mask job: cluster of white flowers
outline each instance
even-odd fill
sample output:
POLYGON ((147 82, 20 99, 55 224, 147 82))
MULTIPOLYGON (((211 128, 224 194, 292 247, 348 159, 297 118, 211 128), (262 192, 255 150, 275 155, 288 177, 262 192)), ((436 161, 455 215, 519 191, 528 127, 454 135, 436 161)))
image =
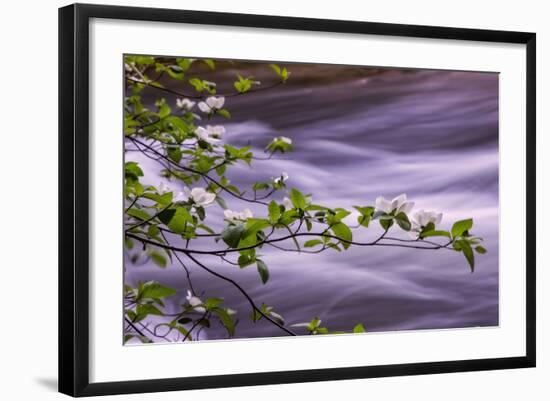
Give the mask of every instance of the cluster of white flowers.
POLYGON ((202 127, 198 127, 195 132, 198 138, 204 141, 213 145, 220 143, 222 137, 225 132, 225 128, 219 125, 213 126, 207 125, 206 128, 202 127))
POLYGON ((202 306, 199 305, 203 305, 203 303, 201 299, 193 295, 190 290, 187 290, 187 294, 186 299, 188 303, 192 306, 195 311, 201 313, 205 313, 206 309, 202 306))
POLYGON ((224 210, 224 215, 226 219, 233 222, 238 220, 243 221, 253 217, 253 215, 251 211, 247 208, 240 212, 232 211, 228 209, 224 210))
POLYGON ((420 210, 414 214, 412 222, 413 224, 413 230, 418 231, 432 222, 435 226, 441 222, 443 214, 436 212, 432 211, 420 210))
MULTIPOLYGON (((186 201, 192 201, 195 206, 202 207, 207 207, 211 205, 215 200, 216 194, 207 191, 203 188, 199 187, 196 187, 192 189, 185 187, 183 192, 179 192, 175 194, 172 198, 173 202, 186 201)), ((157 188, 157 193, 161 195, 170 192, 174 191, 162 181, 157 188)))
MULTIPOLYGON (((407 201, 407 197, 406 194, 401 194, 390 201, 381 196, 378 197, 375 202, 375 210, 386 213, 393 213, 396 215, 402 212, 406 214, 410 213, 414 206, 414 202, 407 201)), ((424 227, 431 223, 435 226, 441 223, 443 214, 438 212, 425 210, 418 210, 412 217, 412 227, 411 232, 412 236, 417 237, 424 227)))
POLYGON ((272 177, 273 184, 280 185, 282 184, 288 180, 289 176, 286 172, 282 172, 282 174, 278 177, 274 178, 272 177))
POLYGON ((185 98, 181 99, 180 98, 176 99, 176 106, 181 109, 186 111, 190 111, 195 106, 196 102, 190 100, 190 99, 185 98))
POLYGON ((204 101, 199 102, 198 107, 203 113, 207 113, 208 114, 212 112, 217 110, 222 109, 225 102, 225 98, 220 96, 221 97, 210 96, 212 97, 209 97, 204 101))
POLYGON ((215 200, 216 194, 206 191, 204 188, 196 187, 192 189, 185 187, 183 193, 183 197, 189 201, 193 202, 195 206, 202 207, 207 207, 211 205, 215 200))
POLYGON ((271 141, 274 142, 281 141, 289 145, 293 144, 292 143, 292 140, 290 138, 283 136, 279 136, 281 137, 276 137, 271 141))
POLYGON ((375 203, 375 209, 383 212, 388 214, 395 210, 396 215, 402 212, 407 214, 411 211, 414 206, 414 202, 408 202, 407 199, 406 194, 401 194, 390 201, 381 196, 377 197, 375 203))

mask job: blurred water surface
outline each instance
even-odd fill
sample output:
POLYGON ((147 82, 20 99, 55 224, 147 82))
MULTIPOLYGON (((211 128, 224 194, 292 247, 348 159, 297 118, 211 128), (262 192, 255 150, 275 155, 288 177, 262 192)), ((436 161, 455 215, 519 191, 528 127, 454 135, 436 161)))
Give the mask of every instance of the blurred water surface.
MULTIPOLYGON (((447 228, 458 219, 474 217, 474 233, 485 238, 486 255, 477 255, 475 274, 471 274, 464 257, 460 253, 444 250, 433 251, 379 247, 352 247, 346 251, 307 255, 264 248, 260 251, 270 268, 271 278, 265 286, 261 284, 255 266, 242 269, 209 257, 200 258, 205 263, 239 282, 257 302, 271 305, 291 324, 319 317, 331 330, 347 330, 362 322, 368 332, 381 331, 494 326, 499 324, 498 287, 498 74, 484 73, 420 70, 387 70, 374 74, 328 68, 326 79, 307 80, 307 75, 268 91, 226 99, 233 118, 225 123, 227 143, 240 146, 250 144, 258 153, 273 136, 282 135, 292 138, 296 151, 281 159, 255 162, 252 168, 240 165, 227 174, 239 187, 286 172, 290 175, 288 185, 312 194, 315 203, 350 208, 354 205, 372 205, 378 194, 390 198, 404 192, 416 203, 415 210, 423 208, 444 212, 442 226, 447 228)), ((249 305, 235 287, 191 265, 193 284, 203 297, 222 296, 230 307, 238 311, 237 337, 267 337, 285 334, 265 321, 252 325, 248 319, 249 305)), ((128 264, 126 278, 130 283, 154 279, 178 289, 178 295, 173 297, 173 308, 183 301, 188 285, 183 270, 176 264, 164 270, 149 264, 134 266, 128 264)), ((143 165, 151 183, 158 183, 158 168, 150 161, 129 153, 143 165)), ((232 211, 249 207, 257 215, 266 215, 264 209, 225 196, 232 211)), ((203 334, 209 338, 226 338, 225 330, 216 326, 203 334)), ((380 234, 379 226, 354 236, 358 240, 366 240, 380 234)), ((222 211, 215 205, 207 210, 213 221, 222 219, 222 211)))

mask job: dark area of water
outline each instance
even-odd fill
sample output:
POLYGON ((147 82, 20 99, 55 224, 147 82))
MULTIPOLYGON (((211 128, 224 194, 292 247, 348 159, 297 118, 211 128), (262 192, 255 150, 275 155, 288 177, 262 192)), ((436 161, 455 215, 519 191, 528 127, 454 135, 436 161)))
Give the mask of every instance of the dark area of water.
MULTIPOLYGON (((484 237, 488 254, 477 256, 475 273, 471 274, 464 257, 458 253, 445 250, 429 251, 397 248, 353 247, 342 253, 330 252, 314 255, 285 252, 264 248, 261 252, 270 269, 271 279, 263 286, 254 266, 243 270, 211 257, 200 258, 204 263, 239 282, 257 302, 271 305, 291 324, 319 317, 331 330, 347 330, 362 322, 367 331, 382 331, 492 326, 499 324, 498 289, 498 74, 420 70, 416 71, 390 70, 382 72, 359 68, 323 69, 307 78, 307 67, 297 67, 296 80, 264 92, 225 99, 233 118, 224 124, 227 130, 225 141, 233 146, 249 144, 259 153, 272 137, 282 135, 292 138, 296 151, 281 160, 257 161, 252 168, 237 166, 228 176, 240 186, 288 172, 288 185, 312 194, 316 203, 337 207, 373 204, 378 194, 390 198, 404 192, 416 204, 415 209, 430 209, 443 212, 442 226, 447 228, 458 219, 474 217, 474 234, 484 237)), ((237 337, 264 337, 284 335, 279 329, 264 321, 254 325, 248 320, 249 305, 235 287, 191 265, 193 284, 204 296, 222 296, 231 308, 238 311, 237 337)), ((179 289, 172 306, 184 301, 188 285, 183 270, 176 264, 164 270, 148 264, 140 266, 127 265, 127 280, 132 283, 154 279, 179 289)), ((256 216, 266 215, 265 209, 226 197, 232 211, 250 207, 256 216)), ((157 183, 157 165, 137 157, 146 170, 151 183, 157 183)), ((218 326, 203 332, 206 338, 225 338, 225 331, 218 326)), ((380 228, 357 233, 356 240, 366 240, 380 234, 380 228)), ((222 211, 215 205, 208 209, 211 221, 222 220, 222 211)), ((281 193, 275 198, 280 201, 285 194, 281 193)))

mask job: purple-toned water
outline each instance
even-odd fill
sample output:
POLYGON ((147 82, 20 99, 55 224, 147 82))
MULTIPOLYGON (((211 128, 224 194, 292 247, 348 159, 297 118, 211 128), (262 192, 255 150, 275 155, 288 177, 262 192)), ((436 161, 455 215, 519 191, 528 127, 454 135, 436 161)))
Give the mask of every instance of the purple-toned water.
MULTIPOLYGON (((314 203, 351 209, 353 205, 372 205, 377 196, 393 197, 403 192, 416 203, 415 209, 432 209, 444 213, 441 226, 447 228, 456 220, 473 217, 475 234, 484 237, 488 254, 476 256, 476 271, 472 275, 463 254, 447 250, 434 251, 381 247, 353 247, 342 253, 329 251, 316 255, 283 252, 265 247, 260 251, 272 274, 269 282, 262 286, 255 267, 240 269, 211 257, 200 257, 204 263, 239 282, 258 303, 273 305, 289 324, 307 321, 318 316, 330 330, 349 330, 361 322, 368 331, 381 331, 489 326, 498 325, 498 75, 487 73, 391 70, 362 76, 361 70, 342 78, 350 69, 343 69, 338 79, 315 80, 299 79, 268 91, 226 99, 226 106, 234 117, 224 124, 227 130, 225 142, 239 146, 249 144, 259 153, 272 137, 282 135, 292 138, 296 150, 281 160, 256 161, 252 168, 237 166, 227 175, 240 187, 287 172, 291 176, 287 185, 312 194, 314 203)), ((190 264, 193 283, 202 297, 221 296, 231 308, 238 311, 237 337, 261 337, 285 335, 278 328, 264 321, 254 324, 249 321, 249 305, 237 289, 190 264)), ((188 286, 184 271, 176 264, 164 270, 152 265, 128 266, 127 281, 154 279, 180 290, 173 300, 174 306, 184 301, 188 286)), ((244 203, 225 195, 231 210, 252 209, 256 217, 266 215, 265 207, 244 203)), ((372 239, 382 232, 376 223, 371 229, 354 231, 356 241, 372 239)), ((126 157, 138 159, 145 167, 151 183, 155 182, 155 164, 132 153, 126 157)), ((226 338, 226 333, 221 326, 202 332, 205 338, 226 338)), ((223 220, 222 210, 214 205, 208 209, 210 222, 223 220)), ((400 229, 393 228, 392 234, 408 238, 400 229)))

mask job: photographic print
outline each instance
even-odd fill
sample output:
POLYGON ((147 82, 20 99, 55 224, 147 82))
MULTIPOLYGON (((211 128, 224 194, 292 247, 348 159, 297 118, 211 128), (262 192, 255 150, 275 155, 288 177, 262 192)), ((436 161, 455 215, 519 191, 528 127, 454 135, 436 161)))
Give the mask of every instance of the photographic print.
POLYGON ((192 58, 184 56, 125 55, 120 69, 124 77, 124 208, 124 309, 122 319, 125 345, 312 335, 331 335, 437 329, 466 329, 499 325, 499 73, 386 67, 192 58))

